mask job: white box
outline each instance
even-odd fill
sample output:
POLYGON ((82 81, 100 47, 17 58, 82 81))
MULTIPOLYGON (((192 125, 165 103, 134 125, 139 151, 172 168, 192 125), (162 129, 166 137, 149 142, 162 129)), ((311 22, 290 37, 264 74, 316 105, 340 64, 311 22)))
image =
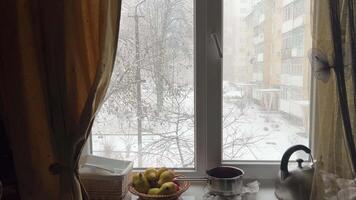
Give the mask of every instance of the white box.
POLYGON ((117 200, 126 199, 128 194, 128 185, 131 179, 131 175, 133 164, 131 161, 127 161, 117 160, 101 157, 90 155, 86 155, 80 158, 79 165, 79 175, 80 179, 84 186, 91 200, 117 200))

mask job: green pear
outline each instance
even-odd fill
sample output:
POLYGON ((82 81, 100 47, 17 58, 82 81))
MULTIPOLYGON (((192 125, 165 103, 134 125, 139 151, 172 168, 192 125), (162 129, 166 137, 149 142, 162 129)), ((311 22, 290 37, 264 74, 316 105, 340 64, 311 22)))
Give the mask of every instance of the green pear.
POLYGON ((161 167, 157 172, 158 179, 160 177, 163 172, 168 170, 169 169, 165 167, 161 167))
POLYGON ((167 182, 163 184, 159 190, 159 194, 162 195, 170 195, 176 193, 177 189, 176 191, 176 184, 175 184, 172 182, 167 182))
POLYGON ((138 173, 133 176, 133 182, 132 180, 133 186, 135 189, 137 191, 141 193, 145 193, 146 194, 150 188, 149 182, 148 181, 144 176, 142 173, 138 173))
POLYGON ((151 195, 159 195, 160 189, 158 188, 151 188, 150 190, 149 188, 148 194, 151 195))
POLYGON ((171 170, 166 170, 168 171, 164 171, 161 175, 158 181, 158 185, 162 186, 163 184, 168 182, 172 182, 175 176, 174 172, 171 170))
POLYGON ((150 181, 154 181, 158 180, 157 170, 154 168, 149 168, 145 170, 144 174, 147 180, 150 181))

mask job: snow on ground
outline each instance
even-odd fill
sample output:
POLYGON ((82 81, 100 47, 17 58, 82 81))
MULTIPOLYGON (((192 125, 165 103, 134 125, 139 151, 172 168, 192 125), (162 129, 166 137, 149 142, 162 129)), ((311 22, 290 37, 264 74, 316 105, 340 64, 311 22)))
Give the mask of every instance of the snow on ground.
MULTIPOLYGON (((303 127, 299 126, 291 119, 277 111, 272 111, 268 112, 252 101, 241 100, 240 95, 230 98, 225 98, 223 109, 223 160, 235 160, 254 161, 258 160, 271 161, 280 160, 286 149, 295 144, 303 144, 308 146, 309 141, 308 136, 303 127)), ((144 123, 149 128, 143 132, 143 167, 156 166, 163 165, 169 167, 194 167, 194 130, 192 120, 185 121, 179 124, 179 129, 175 129, 176 123, 168 123, 154 121, 148 117, 144 123), (178 130, 179 141, 175 140, 176 135, 172 132, 178 130), (159 134, 163 132, 167 132, 165 135, 159 134), (180 149, 181 154, 177 153, 180 149), (177 145, 179 142, 180 148, 177 145)), ((100 112, 93 126, 92 135, 92 146, 93 154, 119 159, 129 160, 133 160, 137 168, 137 159, 138 143, 137 130, 135 127, 135 119, 126 121, 123 116, 114 115, 103 112, 100 112)), ((183 102, 184 109, 192 112, 194 103, 193 94, 190 94, 188 99, 183 102)), ((297 157, 307 158, 302 153, 297 157)))
MULTIPOLYGON (((259 106, 255 104, 251 104, 245 107, 245 112, 236 123, 240 134, 234 147, 226 147, 226 144, 230 141, 234 139, 233 137, 236 133, 233 128, 229 127, 224 129, 223 135, 225 147, 223 157, 224 160, 265 160, 267 161, 280 160, 286 149, 295 144, 303 144, 308 146, 309 141, 308 137, 303 128, 293 124, 281 113, 277 112, 266 112, 259 106), (242 142, 241 138, 246 138, 242 142)), ((235 108, 236 110, 236 106, 225 102, 224 111, 224 115, 235 108)), ((234 116, 238 115, 242 112, 235 111, 234 116)), ((305 157, 305 155, 301 154, 299 156, 305 157)))

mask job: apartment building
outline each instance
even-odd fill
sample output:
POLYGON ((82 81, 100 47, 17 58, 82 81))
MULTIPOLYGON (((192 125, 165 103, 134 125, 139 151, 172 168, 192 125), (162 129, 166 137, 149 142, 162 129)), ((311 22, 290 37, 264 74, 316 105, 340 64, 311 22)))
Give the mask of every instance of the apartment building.
POLYGON ((307 126, 308 121, 310 89, 311 80, 310 75, 310 65, 306 54, 311 47, 309 4, 309 0, 262 0, 255 1, 250 13, 245 18, 245 24, 248 24, 248 42, 253 45, 248 46, 250 52, 253 52, 249 58, 250 62, 248 67, 252 68, 251 73, 251 83, 255 84, 253 95, 254 100, 270 110, 277 110, 286 114, 287 117, 293 118, 307 126))
POLYGON ((245 23, 248 24, 249 30, 247 31, 249 34, 250 52, 252 52, 249 59, 252 70, 252 79, 249 81, 254 84, 253 95, 254 100, 267 110, 278 110, 279 95, 280 91, 279 88, 281 65, 280 52, 278 47, 281 46, 280 33, 278 29, 281 24, 280 13, 275 11, 277 10, 276 3, 278 2, 271 0, 262 0, 258 1, 255 1, 250 13, 245 19, 245 23))
POLYGON ((282 3, 283 22, 282 27, 282 57, 281 55, 282 64, 280 88, 281 90, 279 108, 282 111, 294 117, 301 119, 305 127, 308 127, 310 96, 311 72, 307 54, 308 50, 311 48, 311 37, 309 8, 310 4, 309 0, 283 0, 282 3))

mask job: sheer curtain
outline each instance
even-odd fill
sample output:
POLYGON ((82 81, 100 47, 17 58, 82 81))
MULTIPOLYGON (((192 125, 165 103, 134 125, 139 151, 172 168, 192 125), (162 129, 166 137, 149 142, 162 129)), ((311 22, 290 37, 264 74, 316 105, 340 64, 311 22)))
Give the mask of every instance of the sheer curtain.
POLYGON ((354 41, 355 37, 354 26, 355 28, 355 14, 353 10, 355 6, 355 1, 351 0, 314 0, 313 3, 313 29, 312 33, 313 39, 313 47, 318 49, 326 55, 327 61, 332 68, 330 77, 327 82, 317 81, 316 86, 315 123, 315 142, 314 147, 317 162, 311 199, 316 200, 326 199, 327 194, 326 187, 328 187, 322 177, 322 173, 331 173, 339 177, 352 179, 355 178, 355 172, 353 166, 353 159, 350 153, 352 149, 350 140, 347 140, 347 134, 353 134, 354 138, 356 137, 355 103, 356 77, 355 54, 356 54, 354 41), (347 99, 350 122, 346 119, 342 112, 341 106, 345 104, 345 100, 340 101, 340 95, 343 89, 337 83, 344 82, 346 87, 344 91, 347 91, 347 99), (344 74, 344 78, 340 78, 340 74, 344 74))
POLYGON ((25 199, 76 200, 84 198, 77 174, 77 164, 81 150, 88 136, 94 116, 99 107, 107 89, 113 67, 117 43, 121 2, 120 0, 61 0, 57 1, 39 0, 2 0, 0 4, 0 98, 4 121, 4 125, 10 141, 10 145, 12 149, 21 198, 25 199))

